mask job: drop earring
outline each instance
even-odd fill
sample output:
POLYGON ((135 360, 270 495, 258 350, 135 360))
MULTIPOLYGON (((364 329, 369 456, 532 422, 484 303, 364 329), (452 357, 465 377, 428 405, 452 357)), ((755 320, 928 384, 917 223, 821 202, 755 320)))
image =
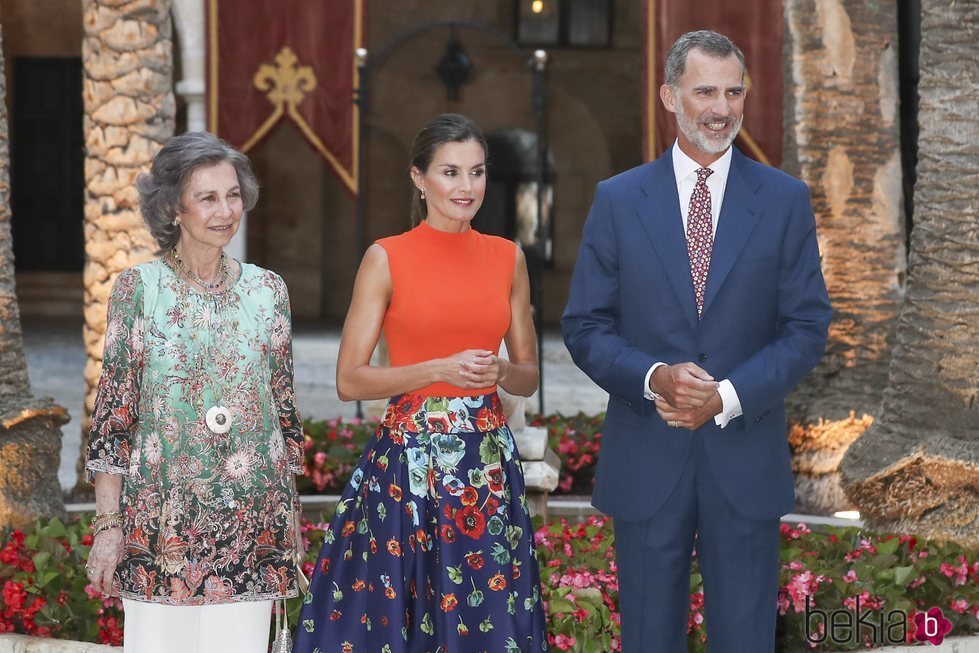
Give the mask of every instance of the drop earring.
POLYGON ((422 189, 420 189, 420 198, 423 202, 426 198, 425 191, 422 189))

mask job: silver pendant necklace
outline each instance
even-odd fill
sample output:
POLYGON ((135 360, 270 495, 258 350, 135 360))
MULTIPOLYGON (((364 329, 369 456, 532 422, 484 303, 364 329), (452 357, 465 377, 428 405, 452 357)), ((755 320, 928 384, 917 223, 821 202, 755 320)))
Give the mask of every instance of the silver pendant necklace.
MULTIPOLYGON (((224 435, 230 431, 233 423, 233 417, 230 410, 224 403, 228 393, 220 382, 215 382, 212 375, 206 372, 203 364, 204 360, 214 362, 211 340, 216 336, 220 336, 223 330, 208 323, 208 344, 205 355, 198 366, 198 372, 202 378, 207 378, 212 391, 215 404, 206 409, 204 416, 205 426, 215 435, 224 435)), ((207 283, 188 269, 181 260, 175 248, 169 251, 171 267, 188 280, 202 287, 209 295, 218 296, 223 294, 227 289, 219 291, 229 279, 230 271, 226 255, 222 252, 217 272, 212 283, 207 283)), ((211 319, 217 319, 219 306, 216 301, 211 319)), ((215 348, 220 349, 219 345, 215 348)))

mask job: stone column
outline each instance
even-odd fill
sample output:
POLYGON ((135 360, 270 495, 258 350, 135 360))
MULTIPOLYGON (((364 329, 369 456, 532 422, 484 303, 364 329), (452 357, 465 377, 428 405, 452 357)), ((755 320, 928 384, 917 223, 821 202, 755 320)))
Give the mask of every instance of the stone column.
POLYGON ((78 469, 80 473, 87 448, 89 422, 101 369, 102 351, 107 315, 107 301, 117 273, 154 257, 158 246, 145 228, 139 213, 135 179, 150 166, 153 156, 174 133, 175 103, 172 88, 172 44, 169 0, 83 0, 84 119, 86 200, 84 224, 86 261, 83 278, 85 288, 84 341, 89 356, 85 371, 86 395, 78 469))

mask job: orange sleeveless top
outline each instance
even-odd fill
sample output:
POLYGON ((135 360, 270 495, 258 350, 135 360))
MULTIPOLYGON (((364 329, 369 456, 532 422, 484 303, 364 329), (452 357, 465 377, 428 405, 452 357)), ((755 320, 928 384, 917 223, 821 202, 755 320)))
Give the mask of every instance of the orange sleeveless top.
MULTIPOLYGON (((409 232, 375 241, 387 252, 393 287, 391 299, 382 325, 387 341, 391 366, 402 366, 444 357, 468 349, 485 349, 497 354, 502 340, 511 325, 510 298, 517 244, 502 238, 481 234, 471 228, 463 233, 450 233, 437 230, 423 222, 409 232)), ((494 393, 497 388, 468 389, 437 381, 412 393, 427 396, 473 396, 494 393)))

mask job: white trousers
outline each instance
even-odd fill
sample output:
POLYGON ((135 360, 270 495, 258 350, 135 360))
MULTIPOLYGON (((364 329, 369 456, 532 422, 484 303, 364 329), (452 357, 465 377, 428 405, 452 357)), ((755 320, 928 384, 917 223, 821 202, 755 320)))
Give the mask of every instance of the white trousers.
POLYGON ((125 612, 124 633, 124 653, 268 653, 271 620, 272 601, 245 602, 199 606, 172 606, 123 599, 123 607, 125 612))

